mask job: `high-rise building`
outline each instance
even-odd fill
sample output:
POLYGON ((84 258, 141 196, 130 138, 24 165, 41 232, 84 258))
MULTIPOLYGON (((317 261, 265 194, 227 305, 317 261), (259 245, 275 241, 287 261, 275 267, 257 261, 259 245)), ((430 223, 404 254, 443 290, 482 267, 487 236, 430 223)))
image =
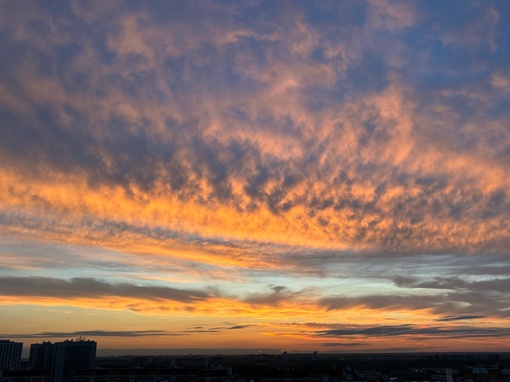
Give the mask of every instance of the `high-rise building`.
POLYGON ((85 340, 68 340, 52 344, 51 342, 44 342, 41 344, 33 344, 31 347, 29 363, 32 369, 44 369, 50 371, 50 382, 72 382, 74 376, 79 370, 86 369, 93 369, 95 365, 96 350, 97 344, 95 341, 85 340))
POLYGON ((37 344, 32 344, 30 348, 29 365, 31 370, 44 370, 51 371, 52 364, 53 360, 54 345, 50 341, 37 344))
POLYGON ((51 371, 51 382, 72 382, 72 377, 78 370, 85 369, 91 369, 95 367, 96 348, 97 344, 95 341, 88 341, 80 340, 76 341, 70 340, 65 340, 67 341, 55 343, 53 367, 51 371))
POLYGON ((21 357, 22 353, 23 343, 19 342, 15 342, 7 340, 0 340, 0 370, 18 370, 20 367, 21 357))

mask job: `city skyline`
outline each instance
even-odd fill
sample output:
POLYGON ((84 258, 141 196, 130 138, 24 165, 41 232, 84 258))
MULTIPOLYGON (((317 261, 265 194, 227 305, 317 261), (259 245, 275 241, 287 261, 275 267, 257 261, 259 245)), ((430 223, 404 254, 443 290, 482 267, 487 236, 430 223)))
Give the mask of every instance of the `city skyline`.
POLYGON ((29 1, 0 1, 0 294, 1 339, 31 343, 83 337, 97 341, 100 349, 275 349, 279 351, 387 352, 510 351, 510 3, 503 1, 234 1, 95 1, 62 3, 29 1))

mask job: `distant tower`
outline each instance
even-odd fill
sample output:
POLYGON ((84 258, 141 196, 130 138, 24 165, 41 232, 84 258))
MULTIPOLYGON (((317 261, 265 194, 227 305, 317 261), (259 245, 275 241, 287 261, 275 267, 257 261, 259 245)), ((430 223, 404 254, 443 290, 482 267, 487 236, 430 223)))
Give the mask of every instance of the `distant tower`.
POLYGON ((15 342, 7 340, 0 340, 0 370, 19 370, 20 367, 23 343, 19 342, 15 342))

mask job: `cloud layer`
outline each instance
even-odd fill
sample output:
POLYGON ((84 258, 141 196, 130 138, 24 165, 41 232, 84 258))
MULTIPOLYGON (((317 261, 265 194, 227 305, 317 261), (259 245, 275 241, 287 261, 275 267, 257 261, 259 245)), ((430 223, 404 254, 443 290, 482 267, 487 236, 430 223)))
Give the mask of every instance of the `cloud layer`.
MULTIPOLYGON (((298 348, 337 333, 327 331, 297 333, 274 321, 294 318, 302 324, 326 317, 331 324, 361 322, 391 338, 396 327, 405 335, 446 337, 472 334, 481 338, 492 331, 508 335, 503 323, 508 314, 510 223, 510 72, 507 67, 510 6, 500 2, 479 3, 471 1, 444 8, 428 2, 181 2, 79 2, 58 5, 30 1, 0 4, 0 214, 0 302, 6 309, 20 302, 30 306, 68 305, 85 309, 123 310, 149 315, 174 315, 176 322, 215 316, 219 322, 235 316, 232 326, 273 337, 298 348)), ((355 329, 359 335, 374 336, 372 329, 355 329)), ((12 322, 10 333, 27 333, 12 322)), ((219 325, 206 319, 205 332, 219 325)), ((141 324, 125 333, 146 331, 141 324)))

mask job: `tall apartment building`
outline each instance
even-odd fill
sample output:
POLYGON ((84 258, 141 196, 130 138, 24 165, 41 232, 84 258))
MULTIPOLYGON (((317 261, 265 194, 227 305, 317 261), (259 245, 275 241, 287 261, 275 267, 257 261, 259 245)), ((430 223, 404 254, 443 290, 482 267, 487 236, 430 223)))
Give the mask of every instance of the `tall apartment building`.
POLYGON ((15 342, 7 340, 0 340, 0 370, 18 370, 20 367, 23 343, 19 342, 15 342))
POLYGON ((32 369, 44 369, 50 372, 50 382, 72 382, 74 376, 79 370, 86 369, 93 369, 95 365, 96 350, 97 344, 95 341, 85 340, 67 340, 62 342, 57 342, 53 344, 50 342, 44 342, 41 344, 34 344, 31 346, 29 363, 32 369))
POLYGON ((52 364, 53 360, 54 346, 50 341, 37 344, 32 344, 30 348, 29 365, 31 370, 44 370, 51 371, 52 364))

